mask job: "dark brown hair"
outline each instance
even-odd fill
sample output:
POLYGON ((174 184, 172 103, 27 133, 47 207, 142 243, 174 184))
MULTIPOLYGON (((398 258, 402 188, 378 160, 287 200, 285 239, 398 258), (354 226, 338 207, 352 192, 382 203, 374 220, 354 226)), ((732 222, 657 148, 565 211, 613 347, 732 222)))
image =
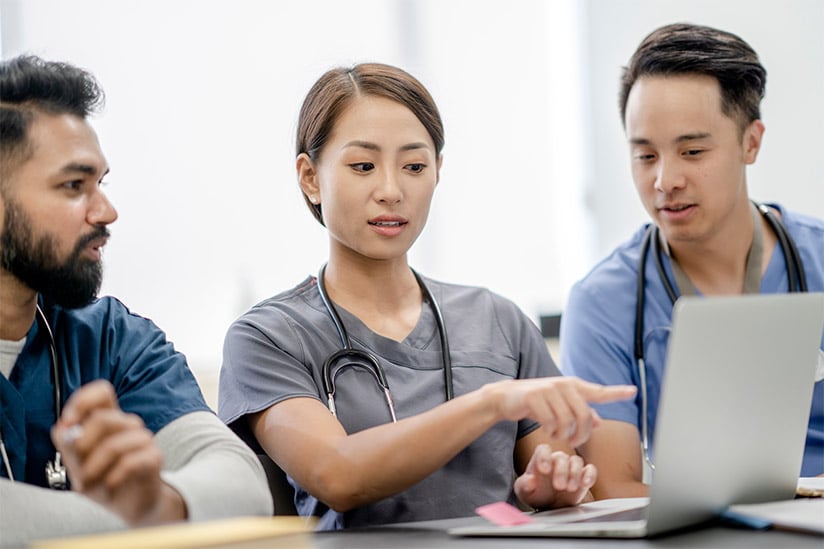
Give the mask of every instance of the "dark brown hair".
POLYGON ((28 136, 29 129, 38 111, 53 114, 70 114, 84 118, 100 109, 104 101, 104 94, 97 81, 89 72, 66 63, 47 61, 32 55, 22 55, 11 59, 0 61, 0 191, 11 171, 32 154, 28 136))
MULTIPOLYGON (((300 110, 296 139, 296 156, 305 153, 313 160, 319 159, 339 117, 355 98, 363 96, 380 96, 399 103, 409 108, 423 125, 434 143, 436 154, 440 156, 444 143, 443 124, 435 102, 425 87, 414 77, 400 68, 380 63, 364 63, 348 68, 340 67, 329 70, 318 79, 309 91, 300 110)), ((316 219, 323 225, 321 205, 313 205, 304 194, 304 199, 316 219)))
POLYGON ((715 78, 720 86, 722 98, 722 113, 737 120, 742 130, 751 122, 760 118, 760 103, 764 96, 766 81, 766 69, 762 66, 756 53, 749 44, 735 34, 705 26, 683 23, 677 23, 661 27, 651 33, 640 43, 623 72, 619 97, 619 105, 622 123, 625 123, 627 100, 632 87, 638 79, 644 76, 668 76, 690 74, 706 75, 715 78))

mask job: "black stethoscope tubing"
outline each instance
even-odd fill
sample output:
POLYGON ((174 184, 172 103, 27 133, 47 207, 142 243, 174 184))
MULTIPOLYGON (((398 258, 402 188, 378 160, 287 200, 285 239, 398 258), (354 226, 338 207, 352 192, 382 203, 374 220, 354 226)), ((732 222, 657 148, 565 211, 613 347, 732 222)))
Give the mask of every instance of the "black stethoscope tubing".
MULTIPOLYGON (((53 380, 53 392, 55 415, 58 420, 62 412, 62 400, 61 377, 57 357, 55 339, 49 324, 40 306, 36 304, 36 320, 46 334, 53 380)), ((62 490, 68 488, 67 477, 65 467, 61 462, 60 451, 56 451, 54 460, 47 463, 45 473, 50 488, 62 490)), ((15 481, 2 438, 0 434, 0 447, 9 480, 15 481)))
MULTIPOLYGON (((659 230, 657 226, 651 224, 646 232, 642 243, 639 262, 639 269, 637 285, 635 344, 635 359, 643 359, 643 311, 645 303, 645 267, 648 251, 651 244, 656 260, 656 267, 660 278, 673 305, 679 296, 666 274, 661 256, 659 230)), ((781 221, 763 203, 756 205, 773 230, 777 237, 787 266, 789 286, 789 292, 807 292, 807 283, 800 255, 794 242, 781 221)))
MULTIPOLYGON (((54 407, 57 421, 62 413, 62 402, 61 379, 60 371, 57 359, 56 345, 54 335, 42 309, 37 305, 36 310, 38 321, 47 334, 50 359, 52 370, 54 389, 54 407)), ((61 462, 61 455, 59 451, 56 451, 54 460, 47 463, 45 473, 49 487, 54 489, 63 490, 68 488, 67 475, 65 467, 61 462)))
POLYGON ((56 347, 54 336, 47 320, 42 310, 38 304, 36 311, 38 322, 45 332, 47 336, 54 388, 53 395, 54 401, 55 417, 59 419, 62 412, 62 403, 61 378, 57 360, 56 347))
MULTIPOLYGON (((634 342, 634 356, 638 366, 641 403, 642 447, 645 460, 653 470, 655 468, 649 455, 649 441, 647 419, 646 375, 643 340, 643 318, 645 302, 645 266, 650 246, 652 246, 656 261, 657 272, 673 305, 678 298, 678 294, 666 274, 661 256, 659 230, 656 225, 651 224, 644 235, 640 252, 638 274, 634 342)), ((756 206, 773 230, 785 259, 788 277, 789 292, 807 292, 807 282, 799 252, 792 238, 781 221, 763 204, 756 204, 756 206)))
MULTIPOLYGON (((322 301, 335 327, 341 341, 342 348, 328 356, 322 367, 322 379, 325 392, 327 396, 327 403, 332 413, 336 416, 336 410, 334 402, 335 385, 332 367, 339 359, 347 357, 363 360, 367 369, 374 377, 383 390, 394 422, 396 418, 391 395, 384 371, 375 356, 366 351, 356 349, 352 346, 350 337, 332 301, 328 296, 325 285, 325 275, 326 263, 320 269, 317 279, 318 290, 322 301)), ((429 303, 436 321, 441 347, 446 400, 451 400, 454 395, 451 362, 447 334, 442 314, 436 300, 418 273, 411 270, 425 298, 429 303)))

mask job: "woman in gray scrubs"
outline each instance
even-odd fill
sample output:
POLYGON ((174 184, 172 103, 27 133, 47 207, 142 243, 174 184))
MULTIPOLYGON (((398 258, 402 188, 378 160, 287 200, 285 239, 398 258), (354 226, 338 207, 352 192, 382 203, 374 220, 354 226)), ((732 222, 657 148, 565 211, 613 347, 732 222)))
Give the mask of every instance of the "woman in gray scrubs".
POLYGON ((442 159, 443 129, 439 112, 429 93, 411 74, 381 63, 329 70, 312 86, 301 109, 297 132, 297 177, 308 207, 329 234, 329 259, 317 277, 309 277, 293 288, 258 304, 231 325, 225 341, 219 389, 219 415, 257 451, 267 453, 290 477, 299 514, 318 516, 321 530, 471 515, 477 506, 503 500, 538 508, 574 505, 586 498, 597 474, 593 466, 584 464, 572 448, 586 440, 599 419, 586 402, 602 402, 633 397, 635 387, 606 387, 561 377, 536 326, 513 303, 485 289, 449 284, 417 276, 407 263, 407 253, 425 226, 442 159), (355 349, 329 359, 345 346, 355 349))

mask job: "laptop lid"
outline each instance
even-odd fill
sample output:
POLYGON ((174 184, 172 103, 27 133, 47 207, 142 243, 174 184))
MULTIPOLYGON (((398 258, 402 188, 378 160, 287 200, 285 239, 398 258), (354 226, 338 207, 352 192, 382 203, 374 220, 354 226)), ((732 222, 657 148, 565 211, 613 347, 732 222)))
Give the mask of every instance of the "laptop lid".
POLYGON ((681 297, 675 305, 654 443, 655 471, 650 488, 649 505, 639 515, 639 499, 606 500, 580 506, 576 512, 561 510, 536 514, 532 523, 500 528, 486 523, 449 530, 454 535, 577 537, 640 537, 657 534, 700 523, 720 513, 731 503, 754 502, 793 498, 803 455, 819 350, 824 330, 824 293, 795 293, 713 297, 681 297), (618 514, 604 512, 613 507, 618 514))
POLYGON ((803 456, 818 357, 824 326, 824 293, 786 293, 704 298, 683 296, 675 305, 654 443, 655 469, 651 486, 648 531, 652 534, 708 519, 732 504, 788 499, 794 495, 803 456))

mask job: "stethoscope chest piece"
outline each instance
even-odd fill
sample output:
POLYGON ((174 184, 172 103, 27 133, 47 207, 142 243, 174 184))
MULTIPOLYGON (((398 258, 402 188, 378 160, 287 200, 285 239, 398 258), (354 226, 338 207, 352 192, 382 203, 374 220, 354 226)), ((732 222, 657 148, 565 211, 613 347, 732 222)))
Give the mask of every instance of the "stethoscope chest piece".
POLYGON ((50 488, 58 490, 65 490, 68 488, 67 473, 65 467, 61 461, 61 455, 59 451, 56 453, 54 461, 47 463, 45 471, 48 484, 50 488))

